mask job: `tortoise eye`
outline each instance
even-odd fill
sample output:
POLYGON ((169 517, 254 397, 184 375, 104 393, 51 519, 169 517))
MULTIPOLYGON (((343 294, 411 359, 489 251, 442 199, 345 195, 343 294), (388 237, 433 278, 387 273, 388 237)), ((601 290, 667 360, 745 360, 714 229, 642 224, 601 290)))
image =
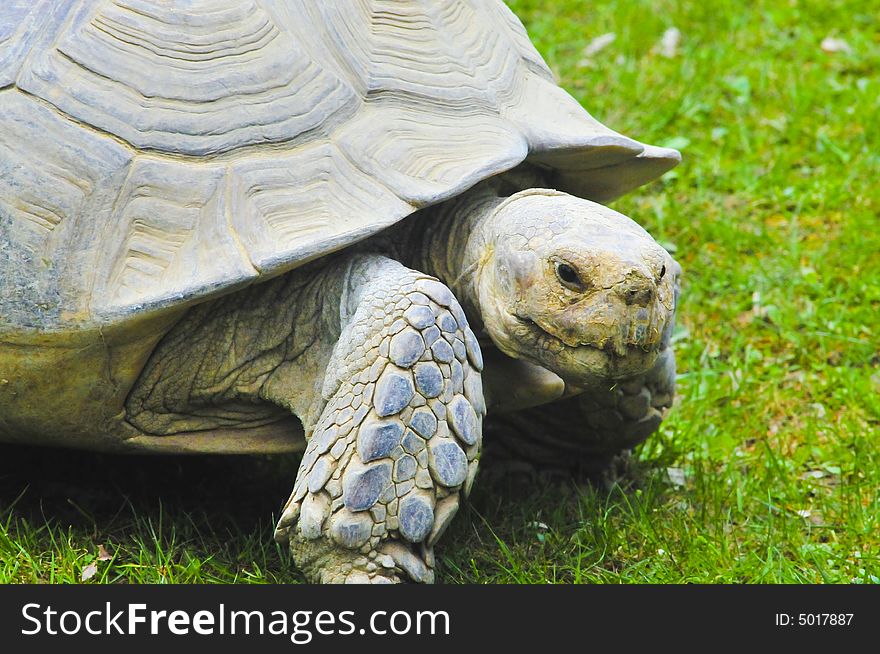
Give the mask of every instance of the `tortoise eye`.
POLYGON ((664 264, 661 268, 658 279, 658 281, 663 279, 665 275, 666 271, 666 267, 664 264))
POLYGON ((555 268, 557 276, 562 283, 568 285, 581 286, 581 281, 577 272, 571 265, 563 262, 557 262, 555 268))

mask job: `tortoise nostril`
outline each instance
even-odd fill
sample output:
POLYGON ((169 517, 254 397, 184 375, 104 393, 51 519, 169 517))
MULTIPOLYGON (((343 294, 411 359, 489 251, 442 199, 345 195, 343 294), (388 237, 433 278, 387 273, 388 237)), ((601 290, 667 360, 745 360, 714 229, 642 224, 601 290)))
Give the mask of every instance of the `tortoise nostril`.
POLYGON ((646 306, 654 300, 655 292, 655 285, 649 280, 640 276, 640 277, 630 280, 619 285, 616 289, 617 294, 622 298, 627 305, 631 305, 646 306))

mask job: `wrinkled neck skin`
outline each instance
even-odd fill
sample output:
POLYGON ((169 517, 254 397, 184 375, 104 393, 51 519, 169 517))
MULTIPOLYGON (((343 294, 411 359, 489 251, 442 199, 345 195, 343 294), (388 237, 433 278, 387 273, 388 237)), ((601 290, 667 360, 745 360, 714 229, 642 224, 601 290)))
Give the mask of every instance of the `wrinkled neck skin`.
POLYGON ((418 212, 399 225, 380 235, 382 249, 391 253, 393 257, 409 267, 435 276, 450 288, 464 308, 472 327, 478 331, 483 329, 481 304, 478 289, 480 271, 491 252, 491 233, 489 227, 495 208, 507 199, 499 194, 496 185, 484 183, 453 200, 418 212))

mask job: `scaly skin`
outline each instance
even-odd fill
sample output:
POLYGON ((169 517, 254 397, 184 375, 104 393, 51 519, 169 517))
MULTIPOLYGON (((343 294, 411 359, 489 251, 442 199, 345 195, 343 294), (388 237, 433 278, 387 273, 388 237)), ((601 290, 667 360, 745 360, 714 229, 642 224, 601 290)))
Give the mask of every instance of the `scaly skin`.
MULTIPOLYGON (((473 482, 479 460, 486 401, 481 387, 482 354, 471 324, 491 342, 497 387, 486 394, 500 406, 516 409, 588 391, 594 423, 603 419, 604 396, 614 384, 653 383, 659 353, 669 343, 678 266, 636 223, 600 205, 545 189, 532 189, 504 197, 494 180, 438 208, 423 212, 381 236, 266 283, 191 310, 159 345, 128 402, 128 421, 147 433, 164 434, 240 424, 250 426, 276 419, 283 408, 301 419, 308 442, 295 484, 276 531, 309 579, 327 582, 389 582, 406 577, 423 583, 433 580, 433 548, 473 482)), ((658 421, 636 419, 645 395, 638 390, 614 401, 614 410, 629 411, 638 427, 609 422, 603 437, 625 446, 658 421)))
POLYGON ((289 542, 294 558, 309 579, 326 582, 387 582, 405 576, 424 583, 433 580, 433 546, 457 511, 460 493, 468 491, 477 471, 484 405, 480 375, 482 361, 477 341, 458 302, 443 283, 379 255, 353 253, 334 258, 331 264, 302 269, 241 294, 198 307, 176 326, 154 354, 128 404, 130 422, 151 434, 193 429, 197 424, 226 425, 237 419, 251 425, 278 415, 263 399, 292 411, 302 420, 308 442, 292 494, 279 521, 276 538, 289 542))
POLYGON ((433 581, 433 546, 457 510, 461 491, 466 493, 476 474, 484 409, 479 371, 483 366, 477 342, 457 301, 443 284, 388 259, 366 256, 351 267, 349 305, 353 313, 334 350, 322 394, 327 401, 302 460, 294 490, 280 520, 275 537, 289 541, 294 558, 310 577, 326 582, 380 582, 396 580, 401 569, 416 581, 433 581))
POLYGON ((315 422, 322 409, 321 386, 332 352, 342 331, 339 307, 347 281, 344 273, 332 264, 309 265, 274 280, 191 309, 164 338, 152 354, 127 402, 127 420, 145 433, 161 435, 222 427, 253 426, 277 419, 285 409, 300 418, 305 427, 315 422))

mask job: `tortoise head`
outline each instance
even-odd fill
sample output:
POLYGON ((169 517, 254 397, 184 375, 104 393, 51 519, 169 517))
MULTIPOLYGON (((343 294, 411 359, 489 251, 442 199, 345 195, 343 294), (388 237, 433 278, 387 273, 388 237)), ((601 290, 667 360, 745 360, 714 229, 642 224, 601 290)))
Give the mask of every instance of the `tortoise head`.
POLYGON ((510 357, 527 360, 553 371, 567 382, 579 387, 634 376, 651 369, 673 326, 679 265, 646 231, 629 218, 602 205, 559 192, 533 188, 516 194, 497 205, 484 224, 482 262, 476 282, 483 322, 495 345, 510 357))

